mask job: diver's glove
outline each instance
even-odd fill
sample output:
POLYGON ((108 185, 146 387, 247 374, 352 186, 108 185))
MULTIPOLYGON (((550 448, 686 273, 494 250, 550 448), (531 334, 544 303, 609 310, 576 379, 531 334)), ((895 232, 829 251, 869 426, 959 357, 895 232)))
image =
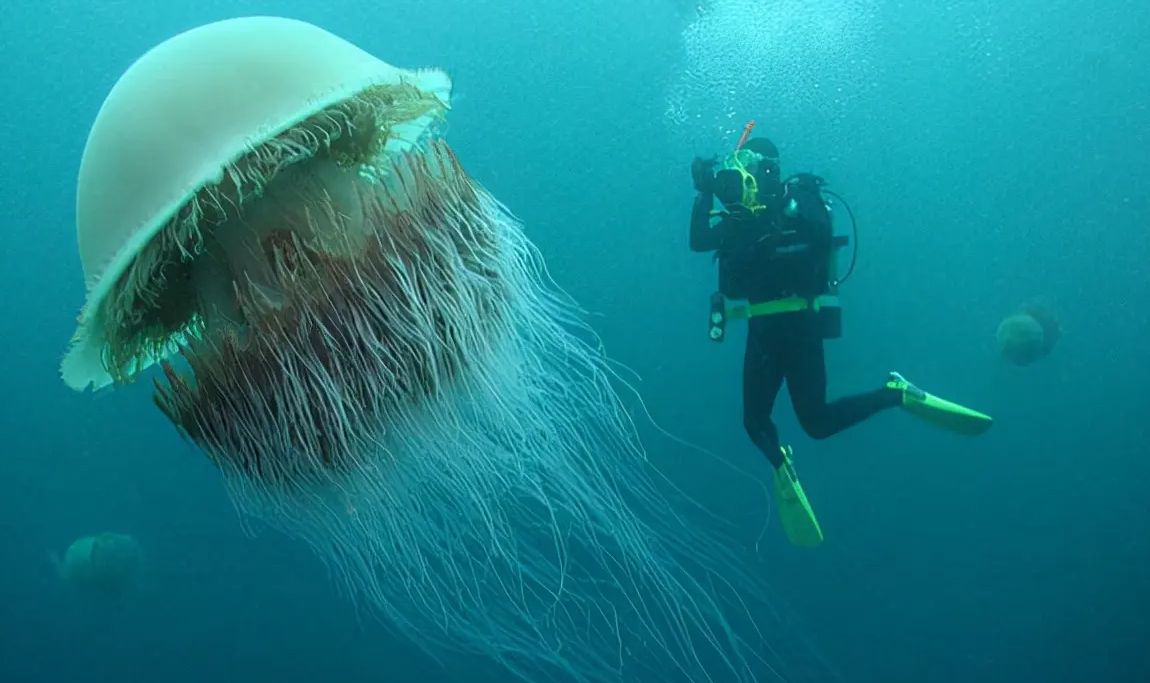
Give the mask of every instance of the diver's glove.
POLYGON ((717 164, 717 158, 705 159, 696 156, 691 165, 691 171, 694 187, 697 192, 710 195, 714 193, 715 185, 715 177, 713 171, 714 166, 717 164))

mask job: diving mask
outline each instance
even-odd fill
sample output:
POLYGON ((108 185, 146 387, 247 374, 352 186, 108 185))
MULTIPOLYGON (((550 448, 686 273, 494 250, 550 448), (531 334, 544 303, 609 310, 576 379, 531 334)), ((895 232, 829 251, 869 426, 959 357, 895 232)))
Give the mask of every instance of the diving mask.
POLYGON ((723 204, 729 208, 740 206, 753 212, 761 210, 763 206, 758 201, 758 181, 755 175, 761 168, 768 171, 773 167, 777 174, 777 166, 760 154, 746 149, 739 149, 726 156, 722 164, 722 169, 715 173, 715 194, 723 204))

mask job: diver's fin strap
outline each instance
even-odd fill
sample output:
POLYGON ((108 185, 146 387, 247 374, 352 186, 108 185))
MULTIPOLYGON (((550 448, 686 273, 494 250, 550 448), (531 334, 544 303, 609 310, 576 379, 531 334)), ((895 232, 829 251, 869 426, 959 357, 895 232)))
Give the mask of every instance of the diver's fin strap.
POLYGON ((816 296, 813 300, 800 297, 790 297, 763 302, 747 304, 734 304, 727 307, 727 320, 746 320, 755 317, 808 310, 818 311, 825 307, 839 307, 839 297, 831 294, 816 296))

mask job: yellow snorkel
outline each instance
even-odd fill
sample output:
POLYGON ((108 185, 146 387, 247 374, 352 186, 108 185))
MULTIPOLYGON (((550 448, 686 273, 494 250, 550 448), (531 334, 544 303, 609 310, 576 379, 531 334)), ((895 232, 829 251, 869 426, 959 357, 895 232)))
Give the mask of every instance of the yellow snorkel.
POLYGON ((758 199, 758 182, 753 173, 748 170, 748 166, 756 165, 761 162, 762 156, 752 151, 743 148, 755 124, 753 120, 748 122, 734 150, 724 159, 722 169, 716 173, 717 196, 727 210, 734 214, 748 213, 754 216, 761 213, 767 208, 758 199))

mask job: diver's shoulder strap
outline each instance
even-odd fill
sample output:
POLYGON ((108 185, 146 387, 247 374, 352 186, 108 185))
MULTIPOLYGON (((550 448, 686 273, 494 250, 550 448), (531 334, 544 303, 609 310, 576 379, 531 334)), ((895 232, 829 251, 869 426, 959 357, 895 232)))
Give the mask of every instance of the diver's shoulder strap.
POLYGON ((822 187, 828 183, 822 176, 807 172, 800 172, 794 174, 784 181, 786 184, 807 185, 812 185, 816 187, 822 187))

